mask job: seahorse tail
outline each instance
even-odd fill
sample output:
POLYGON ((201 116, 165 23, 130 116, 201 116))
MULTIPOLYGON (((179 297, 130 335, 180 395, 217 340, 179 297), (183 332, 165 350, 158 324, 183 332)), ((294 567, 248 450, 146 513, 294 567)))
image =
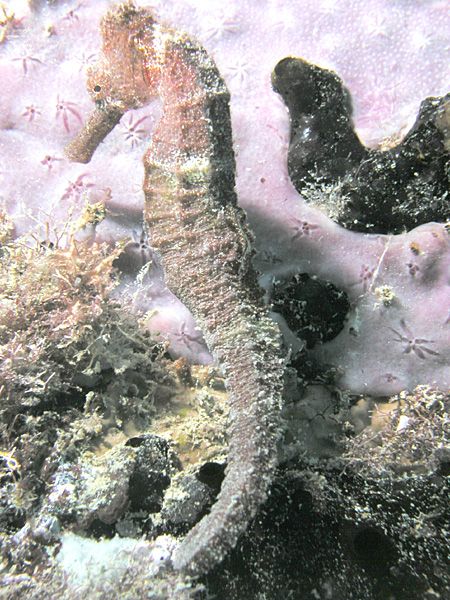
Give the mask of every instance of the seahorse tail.
POLYGON ((190 531, 173 556, 173 564, 176 569, 183 569, 195 576, 207 572, 224 558, 228 551, 233 548, 260 506, 266 500, 276 463, 276 451, 280 430, 279 412, 282 386, 280 365, 282 361, 277 326, 259 311, 253 318, 237 318, 230 329, 234 331, 235 336, 231 347, 226 344, 226 335, 218 342, 214 352, 225 373, 227 389, 230 397, 230 418, 228 464, 220 493, 209 514, 205 517, 190 531))

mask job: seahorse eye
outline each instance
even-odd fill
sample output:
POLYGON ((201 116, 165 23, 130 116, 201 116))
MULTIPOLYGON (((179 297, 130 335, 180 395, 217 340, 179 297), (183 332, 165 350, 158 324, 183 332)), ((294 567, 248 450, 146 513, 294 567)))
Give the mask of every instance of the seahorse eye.
POLYGON ((101 91, 101 87, 100 85, 96 85, 93 89, 94 92, 97 93, 101 91))

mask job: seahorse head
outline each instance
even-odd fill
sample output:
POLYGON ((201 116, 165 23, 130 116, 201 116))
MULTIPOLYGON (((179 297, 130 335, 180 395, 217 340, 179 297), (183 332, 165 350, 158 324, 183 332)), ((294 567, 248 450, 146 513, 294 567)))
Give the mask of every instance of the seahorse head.
POLYGON ((149 10, 138 8, 131 2, 126 2, 119 5, 107 13, 101 22, 101 30, 103 41, 101 54, 98 63, 89 69, 87 82, 88 92, 99 107, 112 103, 119 106, 125 111, 132 108, 137 108, 144 105, 157 95, 160 70, 160 63, 158 59, 155 39, 158 35, 158 26, 149 10))
POLYGON ((96 107, 77 137, 66 147, 65 152, 69 159, 78 162, 89 162, 94 151, 120 120, 121 116, 128 110, 138 108, 145 105, 158 95, 162 60, 159 55, 163 35, 151 12, 144 8, 137 8, 131 0, 118 5, 108 12, 101 22, 102 48, 98 62, 88 70, 87 87, 96 107))

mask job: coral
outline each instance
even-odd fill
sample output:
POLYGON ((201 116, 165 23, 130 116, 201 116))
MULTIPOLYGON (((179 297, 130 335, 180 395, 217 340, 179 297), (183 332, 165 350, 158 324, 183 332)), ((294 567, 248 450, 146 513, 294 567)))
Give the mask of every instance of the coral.
POLYGON ((0 43, 3 43, 9 36, 14 34, 14 30, 20 27, 21 23, 21 19, 16 15, 15 11, 6 4, 3 1, 0 5, 0 43))
MULTIPOLYGON (((153 2, 160 16, 180 29, 194 33, 214 58, 231 92, 231 113, 234 143, 237 151, 237 189, 240 203, 248 212, 261 253, 275 252, 274 258, 292 266, 301 253, 285 252, 285 241, 298 233, 298 222, 317 224, 315 214, 304 210, 286 175, 285 150, 288 138, 288 119, 283 106, 270 86, 270 74, 277 62, 286 55, 307 57, 309 61, 337 71, 351 93, 355 108, 354 116, 357 134, 373 147, 409 128, 422 98, 447 92, 445 44, 448 16, 440 0, 395 6, 380 0, 369 10, 362 0, 353 0, 337 10, 336 2, 304 0, 288 7, 278 0, 267 0, 266 10, 255 11, 251 2, 225 8, 219 1, 208 8, 185 1, 153 2), (246 63, 248 78, 235 77, 233 66, 246 63), (351 41, 346 34, 350 20, 353 24, 351 41)), ((75 103, 83 121, 91 107, 85 89, 85 70, 94 61, 98 48, 98 20, 111 2, 86 0, 82 3, 33 2, 29 11, 25 2, 6 9, 8 14, 15 12, 16 26, 10 28, 1 49, 2 79, 7 83, 2 99, 1 140, 2 174, 2 209, 6 208, 17 236, 30 231, 43 240, 46 220, 52 228, 66 220, 71 210, 76 218, 80 207, 73 197, 60 202, 69 184, 88 172, 85 181, 94 185, 83 191, 83 203, 105 201, 106 217, 95 229, 96 240, 110 242, 127 236, 131 238, 142 231, 142 148, 126 139, 131 122, 150 135, 161 108, 156 104, 130 112, 99 149, 89 168, 75 166, 63 158, 63 148, 80 126, 76 116, 67 111, 71 132, 67 133, 61 116, 56 120, 57 99, 75 103), (22 115, 29 105, 41 111, 30 123, 22 115), (14 176, 25 168, 27 177, 14 176)), ((161 282, 157 269, 152 270, 152 291, 137 294, 134 306, 141 311, 155 311, 146 326, 171 342, 171 351, 192 361, 211 361, 204 343, 187 345, 175 337, 183 321, 188 335, 195 335, 195 321, 161 282)), ((125 303, 141 287, 137 285, 119 295, 125 303)), ((340 200, 334 189, 326 190, 331 199, 340 200)), ((321 245, 336 248, 334 238, 321 245)), ((131 260, 134 274, 142 266, 131 260)), ((320 276, 315 267, 308 273, 320 276)))
POLYGON ((0 211, 0 248, 5 242, 10 241, 13 235, 14 226, 11 220, 5 212, 0 211))
MULTIPOLYGON (((126 600, 131 600, 144 594, 149 598, 187 600, 197 597, 202 588, 182 579, 180 575, 168 573, 167 562, 177 542, 169 536, 160 536, 151 545, 135 540, 115 538, 111 540, 94 541, 70 533, 61 536, 60 549, 57 560, 51 567, 42 560, 44 567, 40 578, 24 575, 11 575, 4 579, 6 595, 0 592, 0 597, 14 600, 26 597, 36 600, 51 597, 56 599, 71 598, 78 600, 88 597, 100 600, 108 598, 113 591, 126 600)), ((28 540, 21 540, 28 545, 28 540)), ((23 546, 20 551, 25 554, 23 546)))
POLYGON ((172 477, 180 468, 180 461, 172 449, 170 443, 165 439, 155 435, 148 434, 130 438, 125 444, 130 447, 137 448, 134 469, 130 477, 129 485, 130 487, 128 495, 130 502, 130 511, 139 510, 154 513, 161 511, 162 504, 166 489, 169 485, 172 477))
POLYGON ((153 403, 158 394, 158 384, 172 381, 168 374, 153 365, 164 349, 136 331, 136 323, 106 297, 116 283, 112 264, 118 254, 101 246, 72 241, 68 247, 55 248, 39 245, 28 247, 19 241, 4 245, 1 252, 0 353, 1 358, 0 381, 1 446, 4 450, 13 448, 11 459, 17 461, 17 478, 8 482, 8 487, 13 489, 19 511, 30 509, 62 458, 67 457, 73 463, 75 448, 84 440, 90 440, 126 419, 128 423, 146 421, 153 412, 153 403), (84 421, 79 412, 84 407, 89 418, 84 421), (142 401, 134 401, 139 389, 143 391, 142 401))
MULTIPOLYGON (((412 389, 421 384, 434 383, 439 389, 446 390, 450 386, 449 356, 449 291, 448 268, 450 248, 450 239, 444 225, 425 224, 403 235, 365 237, 362 245, 358 246, 358 235, 317 219, 321 237, 316 239, 305 237, 296 240, 295 246, 280 253, 281 257, 294 253, 298 257, 294 268, 277 262, 270 265, 264 278, 269 291, 274 286, 274 303, 288 323, 307 330, 305 337, 310 346, 320 338, 316 312, 310 317, 305 307, 303 317, 298 306, 298 297, 302 297, 296 282, 313 273, 321 280, 335 287, 338 294, 345 294, 350 304, 346 315, 341 311, 339 318, 344 324, 340 332, 336 330, 332 339, 322 341, 309 350, 309 357, 325 368, 332 367, 336 372, 336 382, 340 389, 358 394, 365 393, 375 396, 385 396, 412 389), (338 256, 331 246, 328 251, 318 243, 318 239, 326 239, 341 251, 338 256), (287 296, 280 302, 278 289, 286 290, 287 296), (301 324, 302 317, 307 323, 301 324)), ((322 328, 327 329, 326 311, 324 307, 322 328)))
POLYGON ((166 564, 177 542, 168 536, 162 536, 156 539, 151 546, 138 541, 114 539, 106 543, 100 543, 70 535, 65 535, 62 540, 62 549, 59 555, 59 563, 69 577, 70 585, 79 589, 79 595, 96 593, 100 597, 104 597, 111 582, 98 577, 99 573, 106 572, 115 580, 115 588, 122 597, 130 599, 145 593, 150 597, 159 598, 167 598, 171 597, 188 600, 193 597, 192 587, 175 576, 171 579, 160 577, 166 568, 166 564), (80 556, 85 558, 80 565, 80 556))
POLYGON ((211 506, 213 501, 214 496, 209 486, 198 479, 197 472, 197 468, 193 469, 186 469, 180 474, 174 478, 173 484, 168 490, 165 496, 164 503, 162 508, 161 517, 167 521, 171 529, 178 534, 187 531, 198 522, 211 506))
POLYGON ((322 282, 316 278, 311 278, 308 274, 304 273, 293 277, 291 281, 284 283, 275 283, 272 293, 272 309, 284 317, 290 330, 299 338, 305 342, 307 348, 312 348, 316 343, 330 341, 344 328, 344 319, 350 308, 346 295, 328 282, 322 282))
POLYGON ((103 50, 99 62, 90 70, 87 85, 98 108, 66 152, 73 161, 86 162, 111 128, 117 113, 147 104, 156 94, 162 98, 163 115, 144 159, 145 218, 154 248, 161 254, 168 286, 190 309, 201 329, 210 350, 224 372, 231 405, 228 461, 226 475, 216 504, 205 518, 191 530, 173 558, 175 567, 200 575, 215 566, 233 546, 265 498, 275 464, 275 452, 279 426, 277 414, 281 407, 282 364, 277 326, 269 319, 256 284, 256 275, 250 263, 250 236, 242 210, 237 206, 234 190, 234 162, 228 106, 229 94, 214 64, 201 47, 176 32, 158 29, 151 14, 128 3, 107 14, 102 22, 103 50), (265 377, 259 376, 264 364, 265 377))
POLYGON ((235 550, 222 566, 207 578, 208 590, 222 598, 239 599, 290 597, 315 598, 320 597, 382 600, 393 595, 400 600, 446 597, 450 588, 446 554, 449 516, 448 503, 448 450, 446 434, 449 396, 428 386, 421 386, 409 394, 403 393, 384 403, 372 403, 366 410, 366 424, 361 427, 363 409, 348 403, 349 398, 336 398, 323 386, 311 386, 299 401, 285 407, 288 429, 282 448, 282 463, 265 506, 235 550))
MULTIPOLYGON (((341 389, 380 396, 412 389, 418 384, 432 382, 442 389, 449 387, 448 277, 449 239, 444 225, 424 224, 406 234, 360 238, 351 236, 316 217, 315 222, 293 216, 291 240, 304 255, 295 265, 299 273, 294 278, 279 265, 272 266, 275 282, 272 294, 274 305, 291 327, 298 328, 299 314, 305 320, 298 331, 310 348, 319 341, 311 356, 320 363, 333 366, 338 372, 336 381, 341 389), (314 334, 317 318, 308 313, 307 303, 298 309, 296 280, 320 273, 320 277, 347 295, 350 303, 342 331, 327 339, 314 334), (341 250, 339 259, 323 250, 329 241, 341 250), (374 254, 369 258, 366 253, 372 243, 374 254), (286 298, 279 300, 280 289, 286 291, 286 298), (355 355, 359 360, 353 370, 355 355), (357 260, 352 254, 358 248, 357 260), (348 251, 341 252, 348 243, 348 251)), ((445 221, 448 217, 448 97, 425 100, 417 121, 400 145, 384 151, 365 148, 359 141, 352 125, 349 95, 336 75, 299 59, 289 58, 278 63, 273 74, 273 83, 289 107, 292 129, 288 157, 289 171, 293 182, 306 199, 325 209, 338 222, 351 229, 373 231, 401 231, 432 219, 445 221)))
POLYGON ((21 404, 30 406, 37 404, 53 390, 63 391, 62 379, 67 379, 64 362, 75 358, 78 342, 91 332, 94 321, 100 318, 105 307, 107 295, 115 285, 111 266, 118 254, 103 246, 90 246, 72 241, 67 248, 54 248, 44 245, 26 246, 19 242, 3 246, 1 256, 0 283, 2 298, 0 313, 0 352, 2 360, 0 374, 2 389, 2 410, 9 406, 13 412, 21 404), (66 353, 65 361, 62 361, 62 353, 66 353))
POLYGON ((400 600, 420 600, 448 596, 449 585, 446 550, 448 531, 448 486, 435 474, 425 477, 389 479, 364 479, 348 469, 342 472, 342 464, 334 470, 330 464, 317 463, 307 466, 300 461, 290 464, 280 472, 271 492, 271 497, 257 521, 219 573, 212 574, 207 581, 210 592, 231 600, 260 598, 264 593, 267 597, 334 598, 382 600, 393 595, 400 600))

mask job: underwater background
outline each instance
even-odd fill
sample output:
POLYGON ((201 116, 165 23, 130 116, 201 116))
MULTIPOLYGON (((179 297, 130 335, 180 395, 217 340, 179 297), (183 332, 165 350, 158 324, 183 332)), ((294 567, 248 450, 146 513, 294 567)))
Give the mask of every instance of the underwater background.
POLYGON ((154 598, 410 600, 448 598, 448 408, 450 379, 449 94, 450 14, 448 1, 270 0, 240 2, 177 0, 122 3, 124 12, 149 8, 155 19, 155 57, 167 41, 180 38, 181 49, 202 47, 201 76, 213 60, 219 77, 183 101, 179 127, 170 111, 185 87, 160 84, 159 92, 142 101, 137 84, 141 72, 135 64, 121 69, 132 97, 86 164, 73 161, 67 146, 82 137, 94 106, 104 111, 116 98, 105 93, 110 73, 102 60, 126 61, 120 35, 142 51, 150 65, 144 29, 135 34, 127 21, 116 37, 100 21, 118 2, 83 0, 79 2, 13 1, 0 3, 0 155, 0 533, 2 598, 154 598), (256 468, 247 490, 248 514, 239 517, 239 541, 231 543, 205 535, 204 552, 221 555, 197 574, 171 568, 181 541, 213 508, 227 472, 246 473, 248 463, 256 468), (176 204, 170 242, 184 256, 183 269, 169 274, 163 237, 152 220, 151 193, 170 199, 172 178, 179 175, 194 199, 204 192, 232 212, 223 220, 236 235, 226 252, 221 244, 228 234, 216 225, 227 211, 207 202, 197 216, 204 219, 207 236, 184 243, 195 227, 176 204), (202 105, 200 119, 211 118, 210 143, 224 176, 218 184, 202 162, 209 151, 193 141, 178 163, 169 163, 185 141, 181 134, 164 141, 171 150, 158 150, 165 120, 182 132, 198 97, 218 98, 222 78, 225 102, 219 115, 202 105), (212 270, 239 273, 237 295, 245 315, 255 312, 258 325, 241 325, 239 310, 227 317, 234 295, 223 297, 212 270), (165 185, 143 184, 151 169, 142 159, 148 148, 162 163, 165 185), (229 401, 248 379, 248 404, 229 401), (201 306, 197 278, 210 293, 211 308, 201 306), (263 454, 278 465, 258 472, 263 454), (100 85, 88 79, 97 68, 104 75, 100 85), (230 367, 224 357, 230 344, 234 362, 230 367), (220 318, 207 319, 214 306, 220 318), (258 478, 266 482, 259 498, 258 478))

